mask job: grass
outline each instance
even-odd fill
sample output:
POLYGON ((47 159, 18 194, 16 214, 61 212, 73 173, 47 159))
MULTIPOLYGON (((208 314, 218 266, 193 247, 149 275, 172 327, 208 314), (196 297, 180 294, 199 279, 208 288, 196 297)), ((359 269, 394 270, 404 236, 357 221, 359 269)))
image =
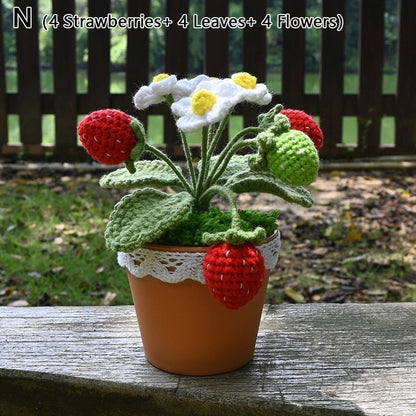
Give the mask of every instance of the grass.
MULTIPOLYGON (((163 116, 149 116, 149 141, 153 144, 163 144, 163 116)), ((357 144, 357 117, 344 117, 343 122, 343 143, 351 145, 357 144)), ((53 115, 44 115, 42 120, 43 144, 51 144, 55 143, 55 130, 54 126, 55 122, 53 115)), ((382 118, 381 134, 381 140, 382 144, 392 144, 394 139, 394 117, 388 117, 386 116, 382 118)), ((17 115, 12 114, 8 116, 9 129, 9 144, 20 144, 20 139, 19 120, 17 115)), ((111 84, 110 91, 113 93, 125 93, 125 78, 123 73, 113 73, 111 76, 111 84)), ((319 74, 306 74, 305 79, 305 93, 319 93, 320 85, 319 74)), ((344 77, 344 92, 348 94, 353 93, 357 93, 359 80, 357 74, 346 74, 344 77)), ((45 70, 41 72, 41 86, 43 92, 49 92, 53 91, 53 75, 52 71, 45 70)), ((396 84, 396 75, 392 74, 384 74, 383 79, 383 93, 387 94, 391 94, 395 92, 396 84)), ((281 91, 281 76, 278 74, 269 74, 267 80, 268 85, 270 90, 276 92, 281 91)), ((17 90, 17 76, 16 71, 10 70, 6 72, 7 91, 12 92, 17 90)), ((77 84, 78 92, 87 92, 87 80, 85 71, 77 71, 77 84)), ((229 131, 231 138, 242 126, 242 117, 238 116, 233 116, 231 120, 229 131)), ((191 134, 188 141, 192 144, 196 144, 200 143, 200 136, 197 134, 191 134)))
POLYGON ((23 298, 30 305, 73 305, 102 304, 106 296, 115 297, 111 304, 122 304, 131 303, 128 282, 124 271, 117 266, 114 253, 107 252, 103 235, 107 218, 116 198, 111 192, 100 189, 95 181, 79 179, 74 180, 68 177, 57 180, 51 177, 45 180, 14 178, 1 185, 0 200, 0 298, 0 304, 23 298))

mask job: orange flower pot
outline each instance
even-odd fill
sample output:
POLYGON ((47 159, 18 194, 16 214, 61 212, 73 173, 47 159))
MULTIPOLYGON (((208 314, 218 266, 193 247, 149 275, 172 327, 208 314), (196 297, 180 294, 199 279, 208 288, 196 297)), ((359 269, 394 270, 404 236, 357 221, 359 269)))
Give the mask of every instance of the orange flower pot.
MULTIPOLYGON (((236 310, 228 309, 212 296, 207 285, 189 278, 178 283, 168 283, 149 275, 139 278, 127 271, 146 357, 151 364, 165 371, 186 375, 209 375, 222 373, 234 370, 247 364, 253 357, 270 271, 267 270, 263 285, 255 297, 244 306, 236 310)), ((170 247, 149 245, 148 248, 163 251, 169 250, 175 252, 189 250, 200 253, 208 251, 208 247, 170 247)))

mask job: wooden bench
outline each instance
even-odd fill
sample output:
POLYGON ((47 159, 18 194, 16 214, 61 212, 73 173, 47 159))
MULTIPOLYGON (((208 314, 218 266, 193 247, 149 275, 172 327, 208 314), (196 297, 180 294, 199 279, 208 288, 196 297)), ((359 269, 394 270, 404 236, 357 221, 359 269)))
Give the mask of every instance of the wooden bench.
POLYGON ((394 304, 317 304, 265 306, 255 356, 251 363, 239 370, 223 375, 203 377, 188 377, 169 374, 152 367, 145 359, 133 306, 107 307, 50 307, 28 308, 0 307, 0 416, 40 416, 147 415, 151 416, 190 415, 237 415, 312 416, 327 415, 416 416, 416 303, 394 304))

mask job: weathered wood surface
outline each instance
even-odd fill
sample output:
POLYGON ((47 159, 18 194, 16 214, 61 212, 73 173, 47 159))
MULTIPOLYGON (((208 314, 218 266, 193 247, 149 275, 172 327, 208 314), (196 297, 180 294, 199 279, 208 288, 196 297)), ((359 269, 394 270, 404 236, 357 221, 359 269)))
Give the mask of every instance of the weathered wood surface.
POLYGON ((145 359, 133 307, 86 307, 0 308, 0 416, 27 415, 153 415, 342 415, 409 416, 416 415, 416 303, 401 304, 343 305, 327 304, 267 306, 264 311, 255 356, 252 362, 244 368, 228 374, 205 377, 186 377, 169 374, 153 368, 145 359))

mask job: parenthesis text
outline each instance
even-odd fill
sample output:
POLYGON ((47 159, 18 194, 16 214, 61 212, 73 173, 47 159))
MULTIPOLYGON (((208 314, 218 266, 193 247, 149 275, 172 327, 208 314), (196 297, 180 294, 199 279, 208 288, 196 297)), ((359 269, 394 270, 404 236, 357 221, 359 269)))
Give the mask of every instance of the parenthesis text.
POLYGON ((343 30, 344 24, 344 19, 342 15, 341 14, 337 14, 337 22, 338 20, 337 30, 338 32, 342 30, 343 30))

